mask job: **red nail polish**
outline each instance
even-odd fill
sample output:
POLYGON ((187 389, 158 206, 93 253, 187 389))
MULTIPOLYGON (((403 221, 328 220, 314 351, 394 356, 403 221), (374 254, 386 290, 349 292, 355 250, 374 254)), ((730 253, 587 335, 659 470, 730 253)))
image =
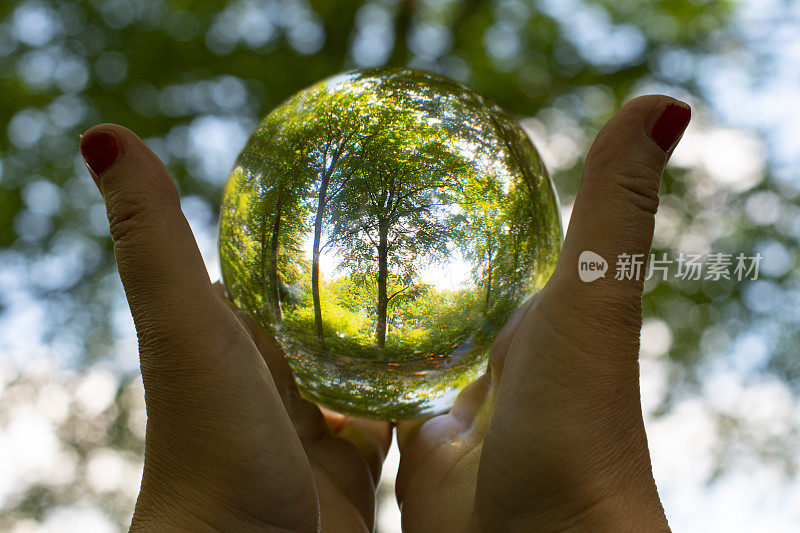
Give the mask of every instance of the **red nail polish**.
POLYGON ((690 108, 674 104, 668 104, 653 125, 650 136, 664 152, 668 152, 676 142, 689 123, 691 112, 690 108))
POLYGON ((104 131, 94 131, 82 137, 80 144, 80 150, 87 164, 95 176, 99 176, 115 163, 119 155, 119 145, 116 138, 112 133, 104 131))

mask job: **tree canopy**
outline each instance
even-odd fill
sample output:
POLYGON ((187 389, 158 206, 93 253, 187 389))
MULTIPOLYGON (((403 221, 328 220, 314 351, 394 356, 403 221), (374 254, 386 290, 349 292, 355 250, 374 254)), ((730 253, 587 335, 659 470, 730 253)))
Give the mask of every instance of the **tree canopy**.
MULTIPOLYGON (((742 64, 752 78, 720 77, 720 66, 748 47, 733 24, 739 3, 727 1, 695 2, 685 0, 633 1, 343 0, 179 0, 14 0, 0 4, 0 247, 0 351, 7 360, 28 360, 33 342, 68 369, 108 364, 134 375, 135 346, 108 239, 104 207, 77 153, 77 136, 92 124, 110 120, 128 126, 157 151, 175 177, 187 213, 200 238, 214 234, 224 181, 251 130, 269 112, 299 90, 344 70, 379 66, 414 67, 446 75, 495 100, 535 135, 566 209, 574 198, 587 145, 613 112, 629 97, 655 91, 692 98, 697 120, 713 106, 711 89, 717 85, 753 86, 773 73, 771 63, 760 52, 742 64)), ((798 194, 769 160, 747 183, 731 185, 700 166, 689 167, 675 158, 664 176, 654 252, 677 256, 685 243, 706 243, 716 251, 778 250, 777 260, 756 284, 675 280, 650 281, 644 298, 645 330, 660 334, 666 388, 654 412, 668 413, 681 393, 703 391, 704 376, 719 365, 739 365, 742 352, 758 356, 752 374, 796 387, 800 374, 797 352, 797 230, 798 194), (755 349, 735 346, 754 337, 767 340, 755 349)), ((73 410, 57 429, 77 473, 73 484, 33 477, 10 494, 0 515, 0 530, 23 519, 42 520, 50 509, 84 498, 104 508, 123 528, 132 496, 117 489, 80 485, 89 457, 111 449, 137 458, 142 450, 126 380, 119 381, 119 396, 97 417, 73 410)), ((313 265, 280 262, 305 244, 291 230, 310 216, 295 203, 309 191, 288 187, 273 197, 298 217, 281 219, 289 231, 246 236, 249 243, 283 251, 274 261, 280 295, 261 295, 287 305, 304 300, 313 265)), ((497 250, 524 246, 524 226, 503 227, 493 242, 485 233, 497 230, 496 212, 477 203, 470 208, 481 215, 451 229, 474 241, 476 276, 487 279, 480 296, 504 290, 488 273, 515 258, 497 250)), ((711 410, 719 432, 735 445, 717 447, 719 471, 742 446, 797 467, 774 434, 720 408, 711 410)), ((372 279, 332 283, 319 299, 340 317, 337 329, 352 323, 354 310, 369 305, 372 279)), ((449 320, 423 285, 396 295, 395 321, 449 320)), ((2 396, 3 409, 36 390, 47 390, 40 381, 21 379, 2 396)), ((302 151, 278 156, 271 164, 304 165, 316 152, 302 151)), ((400 278, 387 280, 388 295, 401 288, 400 278)), ((479 128, 481 123, 466 120, 452 127, 479 128)), ((489 198, 494 188, 473 184, 489 198)), ((773 24, 765 12, 764 38, 773 24)), ((241 208, 255 203, 241 194, 241 208)), ((263 302, 246 303, 253 310, 263 302)))
POLYGON ((244 149, 231 176, 222 204, 220 251, 223 278, 233 298, 275 333, 297 371, 301 388, 325 405, 359 415, 400 417, 423 413, 485 365, 489 344, 515 308, 538 289, 554 269, 563 232, 555 192, 535 149, 518 124, 494 103, 455 82, 424 72, 405 69, 368 69, 340 75, 299 92, 265 118, 244 149), (296 276, 298 264, 312 267, 296 276), (295 292, 285 282, 296 278, 295 292), (362 364, 357 358, 385 364, 362 364))

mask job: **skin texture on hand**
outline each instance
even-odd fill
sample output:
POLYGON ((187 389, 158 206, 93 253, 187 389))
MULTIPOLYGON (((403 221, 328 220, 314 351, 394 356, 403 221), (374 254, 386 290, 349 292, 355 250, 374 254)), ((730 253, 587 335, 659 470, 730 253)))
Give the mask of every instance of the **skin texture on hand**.
POLYGON ((101 124, 85 132, 80 146, 90 168, 102 169, 92 173, 106 202, 117 263, 137 330, 147 412, 144 476, 132 523, 131 531, 317 531, 350 532, 371 530, 374 521, 375 487, 391 436, 390 424, 330 415, 328 423, 318 407, 300 398, 285 360, 273 342, 245 315, 231 306, 211 284, 192 233, 180 209, 177 190, 165 167, 136 135, 119 125, 101 124))
POLYGON ((619 254, 649 254, 663 168, 689 119, 689 106, 664 96, 644 96, 627 103, 600 132, 588 155, 559 264, 547 285, 512 318, 493 344, 488 374, 462 392, 451 412, 422 422, 408 422, 397 425, 401 459, 396 488, 405 532, 447 531, 529 531, 644 532, 669 530, 653 479, 640 402, 638 359, 643 275, 634 280, 614 280, 613 267, 619 254), (578 278, 578 256, 587 249, 601 255, 612 267, 606 277, 587 283, 578 278))
MULTIPOLYGON (((651 245, 661 173, 690 116, 686 105, 664 96, 645 96, 628 102, 599 134, 588 155, 559 264, 546 286, 514 315, 493 344, 488 373, 462 392, 451 412, 425 420, 397 424, 401 461, 396 487, 405 532, 621 531, 669 531, 653 479, 639 396, 638 363, 642 279, 614 280, 612 274, 586 284, 578 279, 578 255, 589 249, 613 265, 618 254, 647 254, 651 245)), ((369 531, 374 522, 375 486, 391 436, 391 425, 325 413, 299 396, 286 361, 273 341, 211 284, 180 204, 174 183, 161 162, 135 134, 120 126, 105 123, 87 130, 80 145, 107 206, 116 260, 137 330, 148 419, 143 480, 131 531, 369 531)))

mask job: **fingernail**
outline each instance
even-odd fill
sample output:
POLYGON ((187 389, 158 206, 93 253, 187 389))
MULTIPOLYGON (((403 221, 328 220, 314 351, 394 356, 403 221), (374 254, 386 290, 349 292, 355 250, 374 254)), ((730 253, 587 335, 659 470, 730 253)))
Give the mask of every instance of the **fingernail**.
POLYGON ((81 137, 80 146, 80 150, 87 165, 95 176, 99 176, 117 161, 120 152, 119 145, 116 138, 112 133, 104 131, 95 131, 81 137))
POLYGON ((675 145, 688 124, 691 116, 691 109, 685 104, 682 105, 670 103, 665 107, 652 127, 649 135, 652 140, 666 153, 675 145))

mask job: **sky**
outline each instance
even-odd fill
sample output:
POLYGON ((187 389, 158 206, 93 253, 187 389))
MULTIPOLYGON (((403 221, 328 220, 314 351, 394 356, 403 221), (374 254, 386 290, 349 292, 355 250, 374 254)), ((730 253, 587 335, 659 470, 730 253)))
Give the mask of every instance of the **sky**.
MULTIPOLYGON (((750 371, 755 367, 767 341, 758 334, 745 335, 730 347, 730 353, 706 372, 703 396, 681 398, 671 413, 657 417, 655 411, 666 392, 670 367, 665 357, 671 342, 671 332, 662 321, 645 321, 642 335, 641 390, 655 478, 673 531, 702 532, 800 531, 800 482, 789 479, 780 464, 767 464, 745 450, 734 450, 727 472, 707 483, 714 473, 717 432, 714 414, 720 412, 741 415, 756 432, 790 442, 800 452, 792 427, 800 427, 800 402, 781 380, 765 378, 751 379, 750 371)), ((723 53, 720 58, 689 61, 677 56, 671 59, 677 77, 682 69, 702 69, 700 79, 709 95, 707 107, 671 87, 641 86, 638 93, 664 92, 693 104, 693 120, 669 163, 678 167, 703 169, 712 182, 698 184, 700 195, 719 191, 743 192, 758 186, 767 164, 787 184, 800 192, 800 138, 795 127, 800 121, 800 68, 800 4, 768 0, 745 1, 734 28, 749 46, 723 53), (762 75, 752 79, 753 64, 762 62, 762 75)), ((522 123, 552 174, 582 158, 590 140, 581 138, 574 127, 553 112, 549 123, 523 117, 522 123)), ((382 481, 385 487, 378 522, 381 533, 399 532, 399 513, 391 489, 400 455, 394 444, 385 464, 382 481)), ((656 245, 679 239, 678 249, 706 249, 714 234, 691 233, 681 236, 667 208, 657 215, 656 245)), ((621 44, 615 47, 593 46, 604 38, 606 27, 583 16, 574 25, 586 47, 621 54, 635 46, 635 38, 621 31, 610 40, 621 44)), ((764 218, 776 210, 768 197, 746 208, 747 216, 764 218)), ((571 2, 552 1, 541 4, 557 16, 570 17, 575 12, 571 2)), ((785 263, 779 250, 771 250, 763 262, 767 270, 785 263)), ((561 206, 566 228, 572 205, 561 206)), ((213 263, 213 250, 203 253, 213 263)), ((717 217, 709 227, 724 223, 717 217)))
MULTIPOLYGON (((725 474, 708 483, 714 472, 717 437, 714 414, 721 412, 743 416, 757 432, 793 443, 794 449, 800 452, 792 427, 800 427, 800 402, 785 384, 776 379, 752 380, 750 373, 765 350, 766 339, 755 333, 738 340, 722 360, 729 361, 708 370, 702 398, 687 396, 667 415, 657 417, 655 411, 666 391, 670 363, 664 359, 671 342, 671 332, 662 321, 645 321, 642 335, 641 390, 655 478, 671 525, 676 532, 699 532, 800 531, 800 482, 789 479, 780 465, 764 463, 743 449, 729 459, 730 465, 725 474)), ((800 191, 800 136, 793 134, 800 119, 800 106, 796 102, 800 84, 800 4, 782 7, 780 2, 751 0, 745 3, 735 27, 751 47, 730 52, 722 61, 699 63, 692 68, 709 69, 702 77, 710 94, 708 107, 670 87, 648 86, 638 88, 639 93, 664 92, 693 105, 693 120, 672 157, 670 165, 703 169, 711 182, 697 184, 699 195, 722 191, 741 192, 757 187, 769 162, 787 183, 800 191), (760 54, 767 54, 769 68, 761 79, 749 83, 749 68, 760 54)), ((553 175, 582 157, 591 139, 583 139, 575 127, 554 112, 541 119, 520 120, 553 175)), ((677 248, 707 251, 714 234, 689 232, 682 236, 667 207, 657 214, 656 245, 678 240, 677 248)), ((399 514, 391 488, 400 456, 394 444, 384 468, 382 482, 385 487, 378 522, 381 533, 399 532, 399 514)), ((768 197, 763 204, 746 207, 748 216, 763 217, 771 211, 768 197)), ((768 270, 783 262, 779 251, 768 252, 763 264, 768 270)), ((213 269, 215 262, 213 239, 207 239, 204 256, 213 269)), ((562 205, 563 226, 567 227, 572 205, 562 205)), ((725 223, 718 217, 702 221, 711 228, 725 223)), ((568 17, 568 6, 553 2, 559 12, 568 17)), ((675 58, 677 70, 682 59, 675 58)))
MULTIPOLYGON (((657 417, 655 411, 666 392, 671 367, 665 356, 672 341, 669 326, 646 317, 642 335, 641 390, 655 477, 673 530, 684 532, 800 531, 800 482, 787 478, 780 466, 762 461, 743 448, 730 451, 730 469, 708 484, 716 469, 717 431, 714 413, 731 413, 743 418, 757 434, 786 441, 800 451, 793 428, 800 427, 800 403, 783 382, 765 377, 752 379, 752 372, 769 341, 767 333, 744 332, 704 374, 703 395, 680 397, 671 413, 657 417)), ((747 0, 737 22, 737 30, 749 45, 714 58, 673 57, 668 60, 677 78, 697 68, 711 107, 705 107, 669 87, 647 86, 636 89, 641 93, 665 91, 694 105, 694 118, 672 158, 671 165, 704 169, 711 181, 694 184, 697 194, 712 196, 722 190, 741 192, 757 187, 767 163, 788 188, 800 192, 800 137, 796 134, 800 111, 797 101, 800 73, 800 4, 770 0, 747 0)), ((121 371, 135 371, 138 365, 133 327, 123 301, 115 314, 120 347, 116 360, 80 373, 66 368, 55 356, 58 348, 38 340, 36 324, 43 320, 40 309, 17 289, 9 265, 0 269, 0 289, 18 312, 6 313, 0 324, 0 397, 9 413, 0 422, 0 456, 15 460, 0 462, 0 507, 37 480, 62 476, 68 483, 76 460, 59 442, 55 429, 65 415, 63 406, 74 401, 87 416, 102 412, 113 398, 121 371), (9 396, 14 377, 24 371, 42 385, 29 395, 9 396)), ((198 172, 206 176, 225 176, 247 136, 247 126, 230 119, 203 116, 189 126, 188 149, 194 155, 198 172)), ((523 118, 523 123, 553 174, 582 157, 588 142, 555 111, 535 119, 523 118)), ((54 508, 40 523, 20 522, 13 533, 69 531, 116 531, 110 519, 88 501, 54 508)), ((135 498, 141 467, 136 457, 100 453, 89 460, 89 484, 99 490, 116 487, 135 498)), ((575 18, 576 37, 588 48, 616 56, 635 51, 636 35, 592 18, 590 14, 575 18), (597 41, 614 45, 597 47, 597 41)), ((680 247, 697 249, 707 245, 724 219, 711 213, 704 227, 681 233, 667 201, 657 215, 655 243, 677 243, 680 247)), ((213 280, 220 276, 212 209, 200 198, 186 197, 181 200, 213 280)), ((399 456, 394 446, 384 468, 382 497, 378 524, 382 533, 399 531, 398 512, 391 490, 399 456)), ((746 216, 763 223, 777 223, 776 197, 757 195, 745 207, 746 216)), ((549 0, 540 5, 560 18, 573 16, 576 2, 549 0)), ((766 246, 764 267, 781 270, 787 251, 766 246)), ((764 285, 753 284, 753 304, 775 301, 764 285)), ((144 431, 143 403, 134 408, 133 426, 144 431)), ((572 206, 564 204, 562 211, 566 227, 572 206)), ((133 383, 136 395, 141 393, 141 381, 133 383)))

